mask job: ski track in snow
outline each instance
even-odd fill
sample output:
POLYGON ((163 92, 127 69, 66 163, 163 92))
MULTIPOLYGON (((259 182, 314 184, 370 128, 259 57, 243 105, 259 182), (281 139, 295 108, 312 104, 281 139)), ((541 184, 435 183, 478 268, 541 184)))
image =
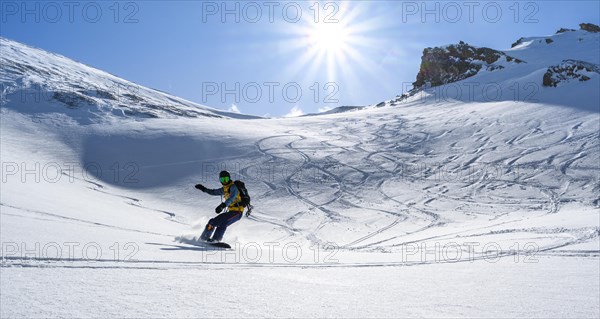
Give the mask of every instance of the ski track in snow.
MULTIPOLYGON (((285 188, 268 181, 262 182, 270 188, 269 192, 283 189, 307 206, 307 210, 295 212, 280 222, 253 217, 257 221, 271 223, 286 230, 290 236, 301 235, 315 243, 323 244, 329 241, 316 233, 327 224, 345 222, 344 213, 328 206, 341 203, 348 207, 385 214, 394 217, 389 223, 344 244, 340 244, 341 248, 351 250, 386 249, 421 241, 417 240, 402 240, 409 235, 413 237, 421 232, 446 225, 451 221, 442 218, 431 206, 438 200, 448 200, 455 203, 454 210, 471 205, 480 206, 486 202, 476 198, 481 191, 495 188, 498 181, 488 178, 483 174, 461 187, 470 193, 459 197, 438 191, 448 187, 437 185, 434 192, 431 184, 425 183, 420 193, 427 198, 420 203, 399 201, 384 191, 387 179, 383 178, 370 187, 376 188, 378 197, 365 199, 351 190, 370 183, 373 175, 377 175, 373 168, 379 169, 392 178, 403 172, 402 163, 417 163, 419 152, 413 152, 433 140, 439 140, 453 133, 456 129, 444 129, 439 135, 420 131, 420 125, 410 126, 410 121, 396 115, 373 130, 370 138, 362 132, 359 136, 351 127, 335 122, 335 129, 318 129, 314 131, 328 134, 316 136, 312 131, 310 137, 300 132, 288 131, 283 134, 266 137, 256 142, 255 147, 263 157, 262 161, 298 165, 283 178, 285 188), (316 170, 335 185, 335 190, 328 200, 320 203, 303 194, 302 189, 298 188, 297 175, 304 170, 316 170), (295 226, 296 222, 308 214, 322 214, 321 222, 308 229, 301 229, 295 226), (349 180, 346 176, 333 173, 324 167, 333 165, 350 169, 362 175, 358 181, 349 180), (395 211, 375 208, 370 204, 358 205, 352 202, 358 200, 374 203, 384 201, 393 202, 399 208, 395 211), (395 229, 407 220, 427 222, 423 226, 415 230, 398 233, 395 229), (358 166, 341 161, 349 153, 353 153, 351 158, 362 157, 367 165, 358 166), (336 146, 335 141, 351 140, 352 148, 336 146), (314 159, 310 151, 331 153, 314 159), (386 150, 367 151, 377 145, 387 145, 386 150), (308 148, 295 145, 299 143, 321 146, 308 148), (418 132, 404 135, 397 133, 403 130, 411 132, 418 132), (289 156, 299 158, 294 162, 289 156)), ((537 191, 542 196, 529 205, 516 198, 487 195, 489 204, 498 207, 504 206, 507 212, 490 216, 491 223, 487 226, 470 228, 442 235, 425 237, 421 240, 441 239, 456 236, 466 238, 483 236, 472 231, 493 227, 494 233, 503 232, 496 227, 506 224, 513 224, 523 219, 517 218, 493 224, 496 219, 510 216, 510 210, 530 210, 539 211, 539 207, 545 207, 548 215, 559 211, 562 197, 572 184, 566 169, 587 156, 579 151, 572 157, 559 161, 556 153, 545 160, 550 165, 553 161, 561 174, 560 180, 565 180, 559 191, 541 183, 535 178, 544 173, 556 173, 556 170, 543 171, 520 180, 515 179, 506 183, 537 191)), ((486 162, 481 162, 482 155, 498 147, 490 147, 492 138, 502 137, 503 129, 495 134, 485 131, 496 126, 497 120, 488 126, 479 124, 477 130, 470 137, 482 136, 469 147, 474 151, 448 157, 438 165, 451 167, 455 163, 461 163, 458 169, 479 164, 493 166, 497 165, 510 166, 525 156, 539 152, 542 148, 517 148, 525 139, 531 139, 546 129, 538 119, 526 123, 528 131, 519 135, 507 134, 503 142, 518 151, 518 156, 508 155, 486 162)), ((428 156, 451 153, 457 143, 451 143, 448 150, 428 151, 428 156)), ((559 245, 540 247, 541 251, 579 243, 581 240, 572 240, 559 245)), ((577 130, 572 129, 564 135, 571 140, 577 130)), ((564 144, 565 137, 561 138, 547 147, 564 144)), ((586 145, 593 135, 580 136, 586 145)), ((446 123, 460 123, 461 119, 449 119, 446 123)), ((592 239, 596 236, 581 235, 580 239, 592 239)), ((257 198, 268 198, 267 194, 258 194, 257 198)), ((579 122, 572 127, 580 127, 583 122, 579 122)), ((577 229, 570 229, 574 233, 578 233, 577 229)))
MULTIPOLYGON (((88 179, 77 174, 61 173, 69 182, 30 182, 11 175, 2 188, 0 203, 3 243, 67 242, 74 237, 108 246, 119 240, 138 243, 141 255, 125 259, 33 256, 3 255, 0 268, 10 275, 17 269, 111 269, 134 270, 231 270, 238 277, 237 270, 281 268, 295 276, 305 269, 342 269, 381 268, 386 281, 388 268, 412 267, 426 273, 427 266, 442 264, 444 273, 451 263, 471 269, 468 263, 488 261, 487 251, 472 252, 462 245, 453 246, 460 257, 456 259, 430 260, 417 255, 404 261, 405 248, 463 243, 496 244, 491 251, 500 259, 536 258, 553 261, 539 269, 571 265, 585 258, 588 266, 600 258, 599 192, 600 122, 585 103, 594 100, 588 85, 598 85, 597 74, 587 83, 563 83, 557 88, 541 88, 539 104, 504 100, 487 102, 443 101, 423 102, 415 97, 399 104, 361 109, 346 113, 288 119, 241 119, 250 117, 218 111, 148 89, 141 89, 138 97, 127 97, 133 105, 117 105, 95 93, 76 91, 78 83, 96 83, 105 94, 112 84, 127 82, 56 55, 46 54, 30 58, 37 50, 2 39, 4 45, 15 47, 3 57, 11 69, 27 73, 13 82, 16 72, 2 74, 7 80, 7 91, 2 93, 2 163, 77 163, 76 170, 85 171, 84 162, 135 162, 140 173, 140 184, 113 183, 109 178, 88 179), (213 175, 225 167, 245 182, 253 199, 254 214, 231 226, 224 237, 235 249, 227 250, 191 245, 213 213, 219 199, 199 193, 192 185, 201 182, 210 187, 218 185, 213 175), (62 88, 52 76, 72 71, 76 76, 65 83, 74 88, 71 96, 94 100, 93 106, 67 109, 61 104, 48 102, 49 113, 39 113, 34 106, 17 103, 18 84, 28 85, 40 80, 49 93, 62 88), (305 255, 297 261, 232 261, 222 256, 247 252, 248 244, 262 241, 321 248, 326 259, 339 253, 339 260, 329 263, 317 262, 305 255), (140 119, 143 113, 158 119, 140 119), (160 104, 170 99, 176 106, 160 104), (127 110, 138 115, 129 117, 127 110)), ((531 74, 540 62, 529 59, 527 48, 520 47, 510 54, 529 62, 522 73, 531 74)), ((581 282, 598 279, 597 273, 577 274, 578 285, 592 296, 595 292, 581 282)), ((583 53, 599 41, 586 34, 583 53)), ((514 82, 509 69, 495 72, 514 82)), ((509 278, 520 268, 507 266, 509 278)), ((481 278, 491 282, 486 265, 484 273, 481 278)), ((258 247, 259 254, 269 251, 264 247, 258 247)), ((278 283, 290 283, 289 277, 278 283)))
MULTIPOLYGON (((21 212, 29 214, 39 215, 43 216, 61 220, 65 220, 74 222, 84 224, 101 227, 105 227, 120 230, 131 232, 135 232, 168 237, 172 237, 176 235, 152 232, 135 229, 127 228, 114 225, 105 224, 97 222, 76 218, 69 217, 58 214, 36 210, 26 209, 27 208, 18 207, 3 203, 0 203, 0 207, 8 207, 13 208, 21 212)), ((37 217, 32 217, 21 214, 2 213, 2 214, 28 218, 35 218, 37 217)))
MULTIPOLYGON (((529 219, 559 212, 565 196, 577 196, 577 189, 590 183, 578 171, 589 169, 589 164, 578 166, 577 162, 586 159, 598 144, 594 135, 581 130, 581 126, 591 123, 575 119, 566 133, 544 148, 519 147, 526 139, 547 138, 534 132, 557 131, 544 125, 558 125, 539 121, 526 121, 527 133, 513 134, 505 127, 498 132, 498 119, 484 119, 474 131, 469 124, 460 128, 452 127, 458 122, 466 122, 460 117, 446 119, 436 132, 426 132, 421 122, 398 115, 391 117, 385 115, 369 116, 364 124, 352 119, 339 119, 332 125, 316 121, 312 123, 314 131, 306 131, 303 126, 254 141, 256 152, 251 154, 246 165, 239 168, 240 177, 251 177, 249 171, 252 167, 267 163, 288 168, 280 178, 256 180, 266 186, 266 193, 253 193, 255 203, 267 200, 272 194, 284 192, 305 209, 280 212, 268 218, 269 211, 259 211, 249 218, 255 222, 267 224, 284 231, 289 239, 303 238, 314 244, 324 245, 332 241, 343 250, 393 252, 403 245, 458 237, 465 239, 512 232, 514 224, 524 220, 522 212, 530 212, 529 219), (557 151, 564 151, 565 142, 574 147, 570 157, 560 152, 528 163, 533 169, 527 168, 513 179, 490 178, 467 169, 478 165, 497 166, 510 169, 525 157, 558 146, 557 151), (328 235, 328 226, 347 224, 360 231, 340 242, 328 235), (362 225, 345 214, 347 210, 363 212, 363 217, 382 216, 375 226, 367 222, 362 225), (447 168, 450 173, 466 172, 462 180, 440 179, 434 171, 440 167, 447 168), (465 225, 447 230, 448 225, 456 224, 459 215, 485 221, 474 226, 465 225), (458 146, 457 142, 447 144, 445 140, 456 140, 455 134, 466 134, 469 147, 458 152, 452 151, 458 146), (489 145, 508 145, 507 153, 496 153, 496 157, 485 161, 481 158, 490 153, 489 145), (508 187, 519 187, 526 190, 526 201, 512 193, 503 194, 493 191, 508 187), (407 199, 402 193, 407 185, 411 185, 413 197, 407 199), (438 166, 420 166, 426 153, 427 160, 438 166), (325 188, 325 193, 312 191, 310 184, 325 188), (417 175, 406 170, 411 164, 420 169, 417 175), (545 175, 551 175, 555 185, 544 183, 545 175), (309 225, 304 224, 306 216, 317 221, 309 225), (461 195, 456 194, 456 185, 460 185, 461 195)), ((116 198, 124 199, 128 205, 164 215, 166 220, 189 226, 185 218, 168 211, 143 205, 140 199, 127 195, 122 195, 101 183, 68 176, 90 185, 88 189, 116 198)), ((595 239, 580 228, 564 228, 574 239, 540 247, 540 251, 560 248, 595 239)), ((2 203, 2 206, 12 207, 28 213, 69 220, 130 231, 138 230, 66 217, 56 214, 2 203)), ((540 227, 532 227, 532 232, 522 228, 523 233, 554 236, 552 229, 546 232, 540 227)), ((234 160, 240 156, 223 156, 225 162, 234 160)), ((173 234, 148 233, 173 237, 173 234)), ((177 165, 178 161, 164 165, 177 165)))

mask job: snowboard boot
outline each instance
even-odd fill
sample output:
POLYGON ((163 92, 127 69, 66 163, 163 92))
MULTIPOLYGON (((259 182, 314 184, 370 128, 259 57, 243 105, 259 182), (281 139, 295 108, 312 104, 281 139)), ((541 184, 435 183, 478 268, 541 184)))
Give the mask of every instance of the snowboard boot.
POLYGON ((227 228, 226 226, 220 226, 215 228, 217 229, 214 231, 214 235, 212 236, 212 240, 215 242, 220 242, 223 238, 225 232, 227 228))
POLYGON ((200 237, 201 240, 205 241, 209 241, 211 238, 213 234, 215 227, 209 224, 207 224, 203 232, 200 237))

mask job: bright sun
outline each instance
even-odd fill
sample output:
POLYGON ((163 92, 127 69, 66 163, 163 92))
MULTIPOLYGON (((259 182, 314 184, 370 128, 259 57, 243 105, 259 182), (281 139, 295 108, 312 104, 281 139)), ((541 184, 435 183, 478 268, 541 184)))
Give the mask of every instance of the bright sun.
POLYGON ((309 39, 310 43, 318 50, 324 52, 338 54, 342 53, 347 45, 350 36, 347 29, 339 23, 318 23, 310 30, 309 39))
POLYGON ((378 69, 378 65, 373 64, 365 52, 378 45, 373 34, 378 26, 377 19, 361 19, 365 6, 353 6, 351 2, 341 2, 333 11, 331 5, 322 5, 320 14, 318 18, 312 14, 303 16, 300 23, 290 24, 288 29, 282 29, 283 33, 288 35, 287 39, 281 42, 280 48, 285 48, 280 51, 283 55, 294 51, 299 53, 294 63, 290 63, 286 71, 293 75, 302 74, 304 78, 313 83, 317 78, 325 77, 329 82, 358 80, 355 76, 355 71, 359 69, 374 73, 378 69))

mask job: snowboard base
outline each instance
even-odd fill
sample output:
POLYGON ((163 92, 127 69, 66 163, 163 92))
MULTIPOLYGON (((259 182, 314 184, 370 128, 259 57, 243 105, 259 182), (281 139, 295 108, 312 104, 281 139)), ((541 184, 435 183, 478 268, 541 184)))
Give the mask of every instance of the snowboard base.
POLYGON ((209 246, 226 249, 231 249, 231 247, 229 244, 222 242, 209 242, 194 238, 192 239, 188 239, 181 237, 176 237, 175 240, 177 242, 197 246, 203 247, 209 246))
POLYGON ((229 244, 222 242, 203 242, 214 247, 224 248, 229 249, 231 249, 231 246, 229 244))

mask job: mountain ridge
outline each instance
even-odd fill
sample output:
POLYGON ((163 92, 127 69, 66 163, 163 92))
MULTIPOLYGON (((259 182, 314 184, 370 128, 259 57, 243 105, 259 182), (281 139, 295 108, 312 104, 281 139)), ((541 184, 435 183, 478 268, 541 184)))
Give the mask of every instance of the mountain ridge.
MULTIPOLYGON (((590 23, 582 23, 579 30, 561 28, 554 35, 539 37, 520 37, 507 51, 475 46, 462 42, 424 49, 420 68, 412 89, 392 99, 366 106, 339 106, 322 113, 312 113, 306 115, 325 115, 348 112, 373 107, 396 106, 413 97, 482 102, 489 101, 542 102, 575 107, 595 111, 600 97, 591 89, 598 81, 600 72, 599 27, 590 23), (565 91, 574 89, 586 97, 575 101, 564 100, 565 91), (584 82, 591 82, 586 87, 584 82)), ((80 123, 91 123, 104 120, 108 117, 161 118, 188 117, 242 118, 249 119, 261 117, 218 110, 186 100, 158 90, 144 87, 114 75, 60 55, 0 37, 0 48, 3 52, 0 62, 3 66, 0 72, 0 105, 26 112, 41 113, 51 112, 66 113, 80 123)))
POLYGON ((554 34, 547 36, 521 37, 506 50, 500 50, 472 45, 461 41, 457 43, 425 48, 421 60, 421 65, 412 89, 389 100, 362 107, 340 106, 321 113, 310 115, 344 113, 372 107, 397 106, 417 100, 456 101, 469 102, 494 102, 503 101, 543 103, 553 104, 599 112, 600 97, 596 89, 599 83, 600 67, 600 27, 590 23, 582 23, 579 30, 562 28, 554 34), (571 96, 568 90, 575 90, 579 99, 564 100, 563 96, 571 96))
POLYGON ((223 111, 198 104, 152 88, 148 88, 64 56, 27 45, 0 36, 0 49, 2 53, 0 60, 2 67, 0 71, 0 105, 28 113, 65 113, 80 123, 87 124, 105 120, 112 117, 159 118, 190 117, 242 118, 248 119, 261 117, 223 111))

